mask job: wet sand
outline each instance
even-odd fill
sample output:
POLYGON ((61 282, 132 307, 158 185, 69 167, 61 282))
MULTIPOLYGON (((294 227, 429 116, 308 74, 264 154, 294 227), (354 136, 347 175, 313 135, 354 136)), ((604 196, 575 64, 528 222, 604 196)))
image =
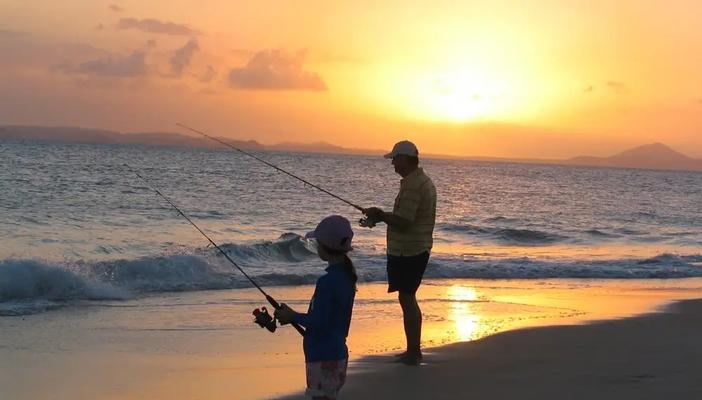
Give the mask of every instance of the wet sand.
MULTIPOLYGON (((638 370, 615 364, 617 374, 583 357, 600 354, 622 360, 631 348, 640 353, 656 352, 643 341, 638 347, 626 346, 628 333, 613 334, 614 349, 608 349, 606 339, 588 339, 589 331, 603 325, 581 326, 589 322, 631 316, 654 310, 674 300, 700 297, 702 279, 613 281, 589 280, 428 280, 419 293, 425 317, 423 344, 429 349, 426 365, 415 369, 387 363, 386 354, 400 350, 404 343, 399 304, 382 283, 361 284, 359 288, 349 342, 352 360, 348 385, 341 394, 345 399, 378 398, 382 392, 390 398, 413 398, 413 394, 431 393, 430 397, 481 394, 478 398, 511 398, 505 391, 513 386, 562 381, 561 389, 571 382, 568 394, 588 389, 577 387, 591 381, 632 379, 646 383, 661 371, 645 369, 649 361, 638 364, 638 370), (574 332, 576 343, 559 333, 542 337, 533 332, 574 332), (499 332, 566 324, 575 325, 567 328, 541 328, 504 334, 499 332), (580 375, 570 369, 584 365, 580 375), (362 375, 371 368, 374 373, 362 375)), ((272 335, 252 324, 251 309, 264 305, 259 292, 247 289, 161 294, 125 301, 80 302, 37 315, 0 318, 0 399, 170 399, 250 399, 273 398, 304 389, 304 364, 300 338, 293 329, 283 328, 272 335)), ((297 309, 304 310, 314 287, 270 287, 272 295, 297 309)), ((659 338, 697 337, 697 325, 679 326, 680 331, 655 328, 659 338)), ((666 359, 667 352, 659 357, 660 367, 676 368, 685 364, 666 359)), ((632 344, 638 342, 633 331, 632 344)))
MULTIPOLYGON (((342 393, 341 399, 484 399, 702 399, 702 339, 702 300, 688 300, 671 305, 665 311, 622 319, 582 325, 530 328, 496 334, 473 342, 451 344, 428 351, 424 363, 418 367, 410 367, 391 363, 391 356, 369 357, 358 362, 353 367, 354 371, 342 393)), ((287 400, 304 398, 291 395, 287 400)))

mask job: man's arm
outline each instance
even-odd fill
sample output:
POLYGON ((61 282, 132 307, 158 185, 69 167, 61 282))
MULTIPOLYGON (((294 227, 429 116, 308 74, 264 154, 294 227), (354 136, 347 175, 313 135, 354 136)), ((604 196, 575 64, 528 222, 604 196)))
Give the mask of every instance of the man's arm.
POLYGON ((388 225, 399 230, 404 230, 409 228, 413 224, 420 204, 422 199, 422 195, 418 188, 403 188, 400 193, 397 206, 395 212, 386 212, 379 208, 375 207, 364 210, 364 214, 376 222, 384 222, 388 225))
POLYGON ((375 222, 383 222, 400 230, 404 230, 410 227, 412 223, 412 221, 397 215, 390 212, 386 212, 381 209, 376 207, 372 207, 364 210, 364 214, 365 214, 371 219, 375 222))
POLYGON ((402 217, 394 214, 390 212, 383 212, 380 220, 388 225, 399 229, 400 230, 404 230, 410 227, 412 223, 412 221, 402 217))

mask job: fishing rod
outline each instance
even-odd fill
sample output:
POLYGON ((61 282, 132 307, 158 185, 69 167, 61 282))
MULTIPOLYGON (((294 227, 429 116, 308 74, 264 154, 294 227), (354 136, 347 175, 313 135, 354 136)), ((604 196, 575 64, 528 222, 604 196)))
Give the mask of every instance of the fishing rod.
POLYGON ((180 123, 176 123, 177 126, 198 134, 224 145, 267 165, 285 174, 327 194, 351 206, 365 214, 364 210, 365 209, 323 188, 293 174, 253 154, 243 150, 229 143, 215 137, 211 136, 206 133, 188 126, 180 123))
MULTIPOLYGON (((263 294, 268 302, 277 310, 282 306, 272 297, 263 290, 260 285, 255 282, 229 255, 202 230, 166 196, 162 194, 159 190, 146 179, 128 165, 129 164, 122 164, 139 178, 150 188, 166 201, 185 219, 200 233, 235 267, 263 294)), ((261 310, 256 309, 253 313, 256 318, 256 322, 262 327, 266 327, 271 332, 275 331, 275 320, 268 313, 264 306, 261 310)), ((297 323, 291 322, 294 328, 304 337, 306 331, 297 323)))

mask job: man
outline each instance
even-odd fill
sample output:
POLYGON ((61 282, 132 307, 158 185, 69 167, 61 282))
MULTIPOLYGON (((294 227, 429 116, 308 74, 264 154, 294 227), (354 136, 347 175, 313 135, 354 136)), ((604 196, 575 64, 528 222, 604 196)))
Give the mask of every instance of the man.
POLYGON ((391 152, 383 157, 391 159, 396 173, 402 176, 399 193, 396 198, 392 212, 386 212, 379 208, 373 207, 363 211, 371 222, 383 222, 387 224, 387 259, 388 293, 399 291, 399 301, 402 309, 407 346, 406 351, 398 356, 398 361, 408 365, 417 365, 421 362, 422 356, 420 345, 421 337, 422 314, 416 299, 416 293, 426 268, 433 243, 433 234, 436 212, 436 190, 432 181, 419 166, 418 151, 415 145, 408 141, 402 141, 395 144, 391 152))

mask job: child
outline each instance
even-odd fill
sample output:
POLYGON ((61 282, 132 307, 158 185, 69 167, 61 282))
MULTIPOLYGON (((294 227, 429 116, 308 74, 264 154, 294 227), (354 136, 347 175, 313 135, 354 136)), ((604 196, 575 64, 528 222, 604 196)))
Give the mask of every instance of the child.
POLYGON ((351 251, 351 242, 353 234, 349 221, 342 216, 335 215, 324 218, 318 225, 315 230, 307 234, 306 238, 315 238, 317 242, 317 251, 320 258, 328 263, 326 274, 319 278, 307 313, 297 313, 284 304, 274 313, 281 323, 295 322, 307 329, 303 342, 306 365, 307 387, 306 394, 316 400, 335 399, 345 381, 348 357, 346 342, 349 330, 356 288, 357 275, 354 267, 346 252, 351 251))

